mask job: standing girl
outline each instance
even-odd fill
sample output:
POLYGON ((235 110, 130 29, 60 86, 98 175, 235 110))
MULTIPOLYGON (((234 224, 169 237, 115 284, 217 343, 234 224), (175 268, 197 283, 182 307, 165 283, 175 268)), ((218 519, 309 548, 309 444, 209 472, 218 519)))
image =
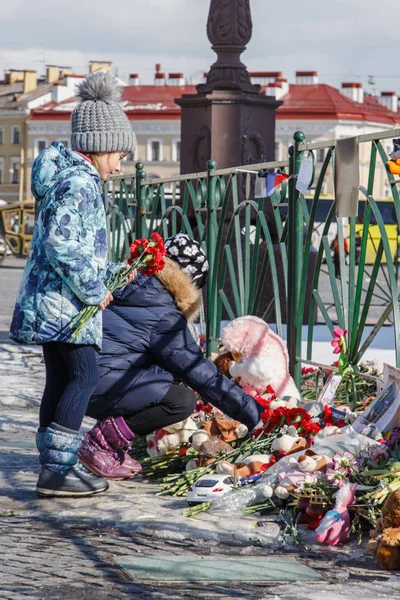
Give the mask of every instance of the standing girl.
POLYGON ((78 464, 77 454, 81 444, 80 427, 90 398, 98 382, 95 351, 101 348, 102 332, 102 318, 100 310, 74 339, 69 324, 85 305, 97 305, 103 310, 113 298, 104 284, 108 277, 124 265, 108 264, 105 214, 99 181, 120 170, 120 161, 128 153, 135 150, 136 140, 128 119, 118 103, 120 92, 115 80, 109 73, 96 73, 87 77, 77 88, 78 104, 72 114, 72 152, 59 142, 54 142, 37 157, 32 168, 32 191, 38 206, 30 252, 15 306, 10 335, 16 342, 42 344, 46 370, 46 383, 40 409, 37 443, 42 467, 36 489, 37 494, 43 496, 78 496, 92 494, 106 490, 108 486, 105 480, 90 473, 78 464))

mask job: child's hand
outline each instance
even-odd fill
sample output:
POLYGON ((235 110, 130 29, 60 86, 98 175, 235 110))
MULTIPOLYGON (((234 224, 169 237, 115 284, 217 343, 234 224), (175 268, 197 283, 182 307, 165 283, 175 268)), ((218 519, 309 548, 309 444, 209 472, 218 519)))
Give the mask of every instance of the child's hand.
POLYGON ((103 310, 113 301, 113 297, 110 291, 108 291, 106 296, 102 302, 98 305, 101 310, 103 310))
POLYGON ((127 277, 127 283, 131 283, 131 281, 135 278, 137 274, 137 270, 135 268, 127 277))

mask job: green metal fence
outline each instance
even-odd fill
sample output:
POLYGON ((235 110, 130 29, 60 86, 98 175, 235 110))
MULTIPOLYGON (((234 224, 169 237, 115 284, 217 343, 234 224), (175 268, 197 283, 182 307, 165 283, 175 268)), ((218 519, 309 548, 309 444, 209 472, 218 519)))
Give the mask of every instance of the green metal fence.
POLYGON ((393 218, 390 227, 396 231, 394 241, 381 205, 373 195, 379 162, 384 166, 387 156, 383 141, 400 135, 400 129, 359 136, 357 143, 370 145, 368 184, 360 189, 359 217, 336 218, 334 198, 322 220, 318 212, 325 201, 321 195, 324 183, 335 171, 335 140, 318 143, 307 143, 304 134, 296 132, 286 160, 218 170, 215 161, 209 161, 205 172, 161 179, 146 180, 143 164, 137 163, 135 173, 115 176, 104 186, 111 259, 118 260, 128 256, 130 239, 149 236, 155 229, 165 237, 183 231, 197 238, 207 252, 210 270, 205 301, 206 341, 208 354, 217 349, 221 320, 249 314, 257 314, 276 326, 277 332, 282 336, 285 321, 291 370, 296 382, 300 383, 302 327, 307 327, 307 347, 305 359, 312 360, 315 322, 323 323, 332 331, 338 325, 346 330, 351 362, 357 364, 383 325, 393 322, 396 363, 400 367, 400 315, 397 285, 400 209, 397 181, 387 172, 385 176, 390 184, 393 218), (304 152, 314 153, 325 148, 325 158, 310 193, 305 197, 296 190, 296 178, 304 152), (258 174, 260 170, 278 170, 293 176, 268 198, 256 196, 258 174), (338 236, 338 257, 332 256, 330 242, 333 228, 338 236), (372 323, 373 327, 365 340, 365 327, 372 323), (317 229, 320 233, 317 248, 313 244, 317 229))

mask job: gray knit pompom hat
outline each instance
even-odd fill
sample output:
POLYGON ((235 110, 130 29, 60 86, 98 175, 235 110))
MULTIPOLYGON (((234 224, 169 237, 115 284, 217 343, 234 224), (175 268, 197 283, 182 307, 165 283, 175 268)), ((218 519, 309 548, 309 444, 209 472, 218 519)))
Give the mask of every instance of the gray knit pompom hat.
POLYGON ((108 72, 97 72, 87 76, 77 87, 76 95, 80 101, 73 111, 71 119, 72 133, 71 141, 73 149, 84 153, 111 152, 134 152, 136 148, 136 138, 128 118, 119 104, 121 97, 121 90, 115 78, 108 72))

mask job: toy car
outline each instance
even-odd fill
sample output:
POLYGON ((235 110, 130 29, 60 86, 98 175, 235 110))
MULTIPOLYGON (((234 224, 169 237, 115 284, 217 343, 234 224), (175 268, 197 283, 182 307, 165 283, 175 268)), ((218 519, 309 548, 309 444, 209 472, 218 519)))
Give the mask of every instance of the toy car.
POLYGON ((190 507, 198 503, 207 502, 211 502, 222 495, 228 492, 232 489, 234 482, 233 477, 222 474, 210 474, 201 476, 189 489, 187 495, 187 500, 190 507))

